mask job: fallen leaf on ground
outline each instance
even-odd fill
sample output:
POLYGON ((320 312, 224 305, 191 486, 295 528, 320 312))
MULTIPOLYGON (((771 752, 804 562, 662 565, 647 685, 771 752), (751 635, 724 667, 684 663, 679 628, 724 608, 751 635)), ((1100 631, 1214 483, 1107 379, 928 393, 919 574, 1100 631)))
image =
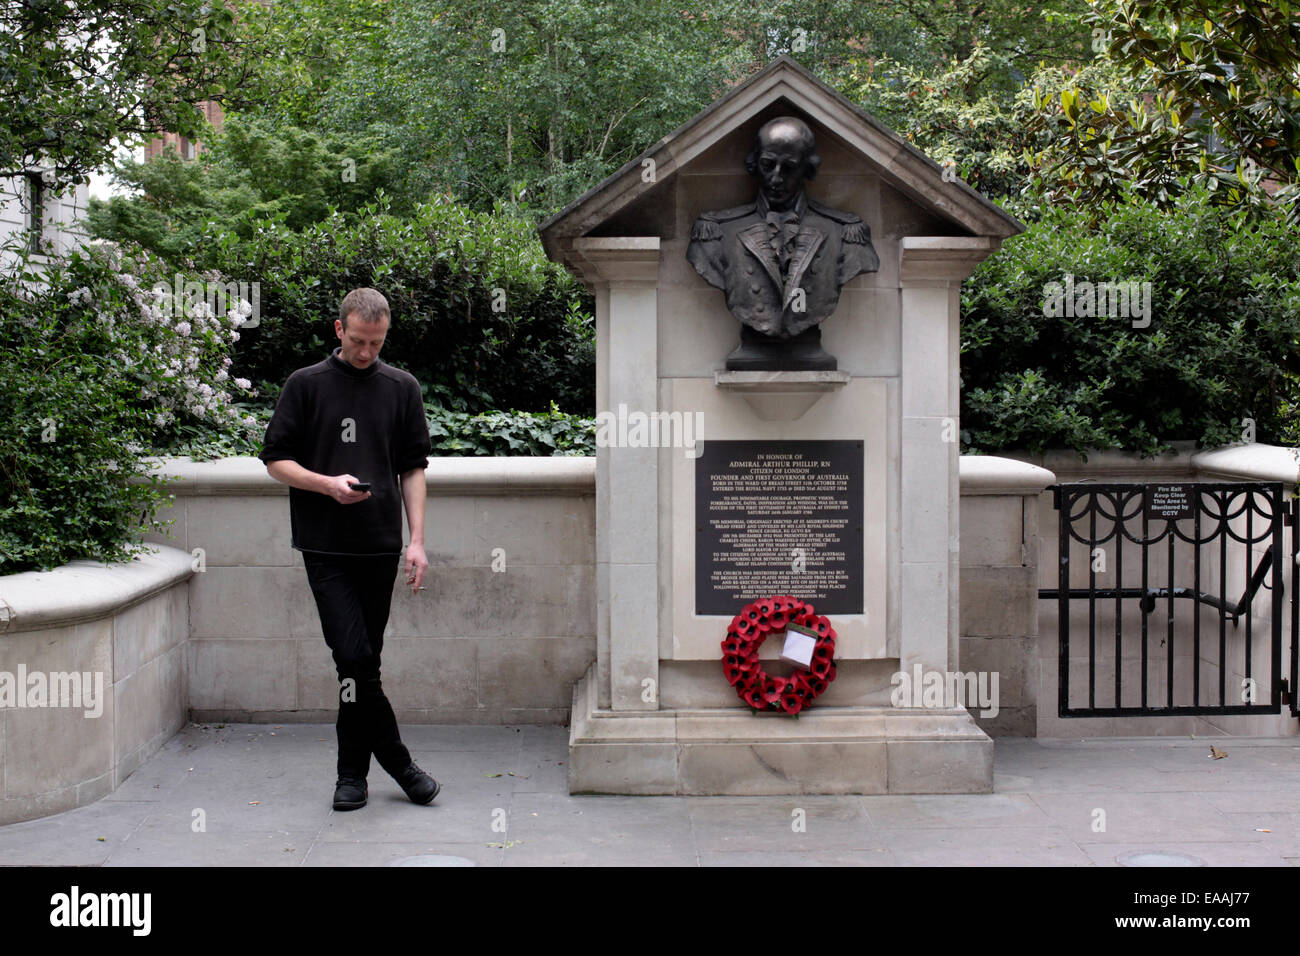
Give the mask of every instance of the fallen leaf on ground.
POLYGON ((1210 756, 1214 759, 1221 759, 1228 756, 1228 752, 1222 751, 1211 745, 1210 752, 1210 756))

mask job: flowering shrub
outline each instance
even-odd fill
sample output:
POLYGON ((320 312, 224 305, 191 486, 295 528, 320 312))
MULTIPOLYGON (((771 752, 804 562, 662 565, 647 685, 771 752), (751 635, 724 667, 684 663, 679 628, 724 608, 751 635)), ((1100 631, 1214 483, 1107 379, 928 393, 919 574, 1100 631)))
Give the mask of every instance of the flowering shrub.
POLYGON ((174 445, 177 435, 197 425, 251 438, 257 422, 238 408, 235 396, 253 395, 249 381, 231 377, 229 351, 252 306, 242 301, 218 316, 202 295, 220 276, 164 276, 160 263, 147 254, 106 246, 82 249, 65 259, 38 263, 16 253, 0 283, 0 447, 0 574, 54 567, 78 558, 120 562, 136 552, 145 530, 163 530, 153 513, 165 493, 146 456, 174 445))

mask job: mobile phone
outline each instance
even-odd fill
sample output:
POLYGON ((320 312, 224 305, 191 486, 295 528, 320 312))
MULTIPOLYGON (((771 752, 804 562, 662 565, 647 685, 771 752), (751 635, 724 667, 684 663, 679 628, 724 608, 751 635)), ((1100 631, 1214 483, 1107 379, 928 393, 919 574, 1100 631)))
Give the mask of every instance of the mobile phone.
POLYGON ((362 492, 369 492, 371 485, 369 482, 359 482, 355 483, 349 483, 349 486, 352 490, 362 492))

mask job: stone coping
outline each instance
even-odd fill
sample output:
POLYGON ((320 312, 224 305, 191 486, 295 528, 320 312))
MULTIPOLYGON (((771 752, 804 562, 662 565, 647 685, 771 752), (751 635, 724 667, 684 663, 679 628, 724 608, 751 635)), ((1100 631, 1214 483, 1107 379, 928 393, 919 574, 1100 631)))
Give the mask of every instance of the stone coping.
POLYGON ((1106 450, 1090 452, 1086 461, 1074 451, 1050 450, 1040 454, 1009 452, 1017 460, 1036 464, 1062 475, 1073 475, 1081 472, 1100 479, 1126 480, 1138 473, 1156 481, 1163 476, 1186 478, 1193 475, 1213 480, 1279 481, 1293 486, 1300 482, 1300 450, 1260 443, 1239 444, 1199 451, 1189 442, 1174 443, 1175 452, 1154 458, 1143 458, 1135 453, 1106 450))
POLYGON ((51 628, 106 618, 194 575, 191 553, 163 545, 149 545, 149 550, 126 562, 113 564, 84 560, 74 561, 49 571, 29 571, 0 577, 0 634, 51 628))
MULTIPOLYGON (((594 495, 596 458, 584 456, 552 457, 432 457, 425 474, 428 492, 447 495, 594 495)), ((259 458, 243 456, 200 462, 174 457, 157 459, 165 476, 177 476, 168 482, 169 492, 180 496, 288 494, 288 486, 271 479, 259 458)), ((989 456, 962 456, 960 467, 962 494, 989 495, 1037 494, 1057 479, 1052 472, 1021 460, 989 456)))
MULTIPOLYGON (((1265 481, 1280 481, 1294 487, 1300 480, 1300 450, 1263 444, 1252 443, 1232 446, 1201 452, 1193 456, 1192 462, 1198 472, 1207 476, 1265 481)), ((1283 489, 1291 492, 1294 488, 1283 489)))
POLYGON ((979 495, 1030 496, 1037 495, 1056 480, 1055 474, 1047 469, 1015 459, 987 456, 968 455, 960 458, 960 487, 962 495, 971 496, 979 495))
MULTIPOLYGON (((594 495, 596 458, 583 456, 529 457, 431 457, 426 472, 427 492, 445 495, 594 495)), ((288 495, 288 486, 273 479, 260 459, 248 455, 200 462, 184 457, 159 458, 163 475, 169 476, 168 489, 172 494, 182 496, 288 495)))

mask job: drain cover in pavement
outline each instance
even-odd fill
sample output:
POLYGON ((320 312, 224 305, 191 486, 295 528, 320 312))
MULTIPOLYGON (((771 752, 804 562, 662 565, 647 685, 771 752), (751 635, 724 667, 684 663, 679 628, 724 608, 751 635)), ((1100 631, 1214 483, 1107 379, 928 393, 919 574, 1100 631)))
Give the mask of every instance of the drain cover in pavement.
POLYGON ((1122 854, 1116 857, 1117 862, 1122 866, 1133 867, 1198 867, 1207 865, 1202 860, 1188 855, 1161 851, 1135 851, 1122 854))
POLYGON ((477 865, 471 860, 463 857, 444 855, 419 855, 395 860, 387 865, 395 867, 473 867, 477 865))

